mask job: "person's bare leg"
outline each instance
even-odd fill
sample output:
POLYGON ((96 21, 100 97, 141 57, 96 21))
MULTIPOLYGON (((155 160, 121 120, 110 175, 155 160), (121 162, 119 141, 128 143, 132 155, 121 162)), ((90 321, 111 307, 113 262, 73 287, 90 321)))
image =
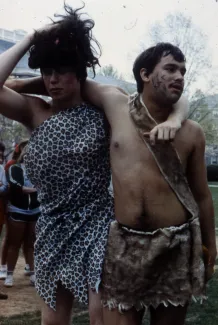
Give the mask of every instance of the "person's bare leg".
POLYGON ((57 288, 56 303, 56 312, 52 309, 42 301, 42 310, 41 325, 69 325, 71 324, 72 314, 73 300, 73 295, 66 289, 60 284, 59 283, 57 288))
POLYGON ((10 219, 8 221, 8 247, 7 260, 8 272, 13 272, 15 268, 18 258, 19 254, 19 250, 23 241, 26 225, 26 223, 22 222, 14 221, 10 219))
POLYGON ((1 265, 6 265, 7 261, 8 245, 8 225, 9 224, 5 223, 5 235, 2 241, 1 252, 1 265))
POLYGON ((26 228, 24 236, 24 242, 26 253, 26 264, 29 264, 30 270, 32 272, 34 272, 34 252, 35 234, 35 228, 36 222, 28 222, 30 223, 26 223, 26 228))
POLYGON ((125 312, 121 313, 116 309, 110 311, 108 308, 103 308, 103 317, 104 325, 141 325, 144 311, 145 310, 138 312, 133 308, 132 309, 128 311, 123 311, 125 312))
POLYGON ((101 303, 101 297, 100 293, 97 293, 89 289, 89 313, 90 325, 104 325, 103 320, 103 309, 101 303))
MULTIPOLYGON (((0 300, 3 300, 8 299, 8 295, 1 291, 1 287, 0 290, 0 300)), ((1 236, 3 227, 3 223, 0 227, 0 238, 1 236)), ((3 238, 2 245, 3 248, 4 240, 3 238)), ((1 247, 1 251, 2 249, 1 247)))
POLYGON ((155 309, 153 308, 150 309, 151 315, 151 320, 150 324, 153 325, 184 325, 187 311, 188 305, 184 307, 181 306, 175 307, 171 305, 168 307, 164 307, 164 305, 161 305, 155 309))
POLYGON ((28 261, 28 243, 26 239, 26 236, 24 236, 24 241, 22 247, 23 255, 25 260, 25 264, 29 264, 28 261))

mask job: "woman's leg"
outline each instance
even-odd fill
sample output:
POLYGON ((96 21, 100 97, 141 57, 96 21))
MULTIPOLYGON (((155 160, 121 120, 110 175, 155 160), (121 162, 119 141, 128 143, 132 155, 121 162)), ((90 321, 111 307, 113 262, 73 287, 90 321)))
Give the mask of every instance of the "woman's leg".
POLYGON ((7 273, 7 277, 5 281, 5 286, 12 286, 13 284, 13 273, 18 259, 19 253, 20 248, 23 241, 26 226, 26 222, 15 221, 10 217, 13 217, 13 213, 12 215, 11 213, 8 219, 8 247, 7 262, 7 266, 8 270, 7 273))
POLYGON ((73 297, 69 290, 65 289, 59 282, 57 289, 56 300, 56 312, 52 309, 42 301, 42 312, 41 325, 70 325, 72 317, 73 297))
POLYGON ((29 266, 30 268, 30 272, 34 272, 34 245, 36 237, 35 236, 35 230, 36 222, 30 222, 26 223, 26 228, 24 236, 24 244, 26 252, 26 262, 29 266))
POLYGON ((8 244, 8 223, 6 220, 5 227, 5 233, 4 237, 2 241, 1 250, 1 265, 6 265, 7 261, 8 244))
POLYGON ((103 325, 103 311, 101 303, 101 297, 100 293, 97 293, 89 289, 89 311, 90 325, 103 325))
POLYGON ((8 243, 8 227, 7 222, 6 220, 5 227, 5 234, 1 242, 1 251, 0 256, 1 254, 0 267, 0 280, 4 280, 6 278, 7 274, 7 261, 8 243))
POLYGON ((25 262, 25 267, 24 271, 25 275, 30 275, 29 273, 30 271, 28 261, 28 256, 27 258, 28 252, 28 244, 25 239, 26 239, 26 237, 25 235, 24 241, 22 247, 23 254, 25 262))

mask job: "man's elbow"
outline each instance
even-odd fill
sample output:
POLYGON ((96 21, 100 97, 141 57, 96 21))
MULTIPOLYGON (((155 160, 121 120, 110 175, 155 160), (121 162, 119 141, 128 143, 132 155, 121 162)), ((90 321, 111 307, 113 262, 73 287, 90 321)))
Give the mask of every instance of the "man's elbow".
POLYGON ((203 204, 209 201, 212 201, 212 196, 210 191, 209 188, 203 192, 198 193, 195 195, 195 199, 198 204, 203 204))

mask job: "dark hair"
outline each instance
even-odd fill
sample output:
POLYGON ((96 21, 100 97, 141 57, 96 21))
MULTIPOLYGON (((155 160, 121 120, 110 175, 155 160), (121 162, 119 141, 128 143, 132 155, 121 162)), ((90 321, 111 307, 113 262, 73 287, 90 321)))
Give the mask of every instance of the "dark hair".
POLYGON ((1 142, 0 143, 0 152, 1 150, 4 154, 5 149, 5 145, 1 142))
POLYGON ((16 160, 16 161, 18 160, 23 149, 26 145, 27 145, 28 141, 29 140, 25 139, 23 140, 18 144, 16 145, 12 155, 12 160, 16 160))
POLYGON ((101 49, 99 44, 92 34, 92 30, 95 24, 92 19, 81 19, 82 13, 78 12, 85 7, 84 6, 75 10, 64 3, 64 7, 66 14, 62 15, 56 14, 55 17, 59 19, 51 22, 54 27, 49 30, 41 31, 36 31, 34 35, 33 44, 29 51, 30 55, 29 60, 29 67, 33 69, 41 68, 54 68, 60 66, 70 66, 75 73, 78 80, 83 81, 87 78, 87 68, 92 68, 95 77, 95 65, 99 65, 99 57, 101 53, 101 49))
POLYGON ((156 65, 160 62, 161 58, 167 56, 171 54, 176 61, 181 62, 185 62, 186 60, 185 56, 179 48, 169 43, 158 43, 157 45, 149 48, 140 54, 136 59, 133 66, 133 72, 137 85, 137 90, 140 94, 143 90, 143 86, 144 84, 141 78, 140 74, 140 70, 144 68, 146 69, 146 75, 148 75, 153 72, 154 69, 156 65))

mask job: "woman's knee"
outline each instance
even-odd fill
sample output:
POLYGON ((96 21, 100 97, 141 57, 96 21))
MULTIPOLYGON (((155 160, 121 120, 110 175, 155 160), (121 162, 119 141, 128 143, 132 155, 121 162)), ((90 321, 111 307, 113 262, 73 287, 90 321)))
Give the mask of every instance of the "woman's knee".
POLYGON ((42 325, 70 325, 71 323, 72 313, 73 299, 73 295, 59 283, 58 283, 56 295, 56 310, 54 310, 47 305, 43 300, 42 305, 42 325))

